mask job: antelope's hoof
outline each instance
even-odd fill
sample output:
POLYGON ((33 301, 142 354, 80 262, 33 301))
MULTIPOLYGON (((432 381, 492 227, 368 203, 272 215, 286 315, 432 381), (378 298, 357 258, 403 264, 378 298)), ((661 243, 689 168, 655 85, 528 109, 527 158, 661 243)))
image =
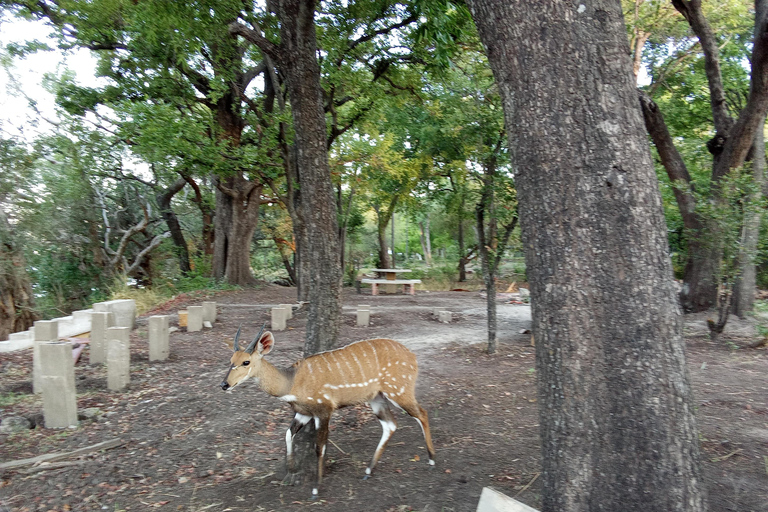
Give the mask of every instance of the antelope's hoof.
POLYGON ((362 480, 365 481, 369 479, 370 479, 371 475, 370 474, 366 474, 363 478, 362 480))
POLYGON ((288 472, 283 479, 282 482, 283 485, 294 486, 300 485, 301 481, 301 473, 288 472))

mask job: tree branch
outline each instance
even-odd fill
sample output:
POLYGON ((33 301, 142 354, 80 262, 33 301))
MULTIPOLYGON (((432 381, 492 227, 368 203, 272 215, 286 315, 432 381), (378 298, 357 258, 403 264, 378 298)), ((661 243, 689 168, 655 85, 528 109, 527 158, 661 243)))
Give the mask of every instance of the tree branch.
POLYGON ((689 229, 697 230, 701 228, 701 223, 695 212, 696 206, 696 201, 693 195, 693 186, 690 174, 680 154, 675 146, 658 106, 645 92, 638 90, 640 104, 642 110, 646 128, 656 148, 663 165, 673 186, 673 190, 685 227, 689 229))
POLYGON ((282 53, 279 47, 264 37, 259 31, 251 29, 239 22, 232 22, 229 26, 229 33, 232 35, 238 35, 257 46, 263 53, 277 61, 282 62, 282 53))
POLYGON ((718 46, 713 32, 701 8, 701 0, 672 0, 673 6, 683 15, 698 38, 705 57, 705 69, 709 85, 711 106, 716 131, 724 136, 728 136, 729 131, 733 124, 733 120, 728 113, 721 72, 718 46))

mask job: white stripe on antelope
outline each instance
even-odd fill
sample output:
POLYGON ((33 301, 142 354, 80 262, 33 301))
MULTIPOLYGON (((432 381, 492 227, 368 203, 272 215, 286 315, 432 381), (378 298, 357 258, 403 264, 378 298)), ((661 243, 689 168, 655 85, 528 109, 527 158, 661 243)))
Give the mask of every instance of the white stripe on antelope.
POLYGON ((398 342, 386 338, 360 341, 338 349, 310 356, 295 363, 288 369, 279 369, 263 358, 274 346, 274 336, 263 328, 258 336, 243 350, 239 345, 240 328, 230 346, 234 349, 230 369, 221 385, 223 390, 231 390, 249 378, 257 379, 261 388, 269 394, 289 403, 295 412, 295 417, 286 433, 288 466, 293 467, 293 455, 292 444, 295 434, 313 417, 317 426, 316 452, 318 457, 317 483, 313 490, 315 497, 322 479, 325 449, 330 418, 334 410, 348 405, 368 403, 382 425, 383 433, 364 478, 369 478, 396 427, 396 420, 389 406, 390 402, 416 419, 422 428, 429 457, 429 466, 434 466, 434 454, 427 412, 419 405, 415 397, 415 390, 418 367, 415 354, 398 342), (393 365, 398 368, 394 377, 393 365))

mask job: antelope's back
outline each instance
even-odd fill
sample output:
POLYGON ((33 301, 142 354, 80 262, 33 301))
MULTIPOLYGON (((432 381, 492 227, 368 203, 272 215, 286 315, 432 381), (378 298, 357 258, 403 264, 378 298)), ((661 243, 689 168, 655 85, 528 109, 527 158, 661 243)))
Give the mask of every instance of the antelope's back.
POLYGON ((418 366, 415 354, 398 342, 388 339, 375 339, 356 342, 341 348, 313 355, 298 363, 295 376, 294 388, 297 393, 302 391, 319 404, 325 402, 337 406, 360 402, 369 401, 381 391, 395 395, 400 395, 414 388, 418 372, 418 366))

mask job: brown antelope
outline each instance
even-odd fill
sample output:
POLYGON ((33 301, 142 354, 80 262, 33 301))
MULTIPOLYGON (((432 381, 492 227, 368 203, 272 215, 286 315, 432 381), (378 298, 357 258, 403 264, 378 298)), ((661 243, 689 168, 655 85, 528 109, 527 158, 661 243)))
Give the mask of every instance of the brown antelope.
POLYGON ((261 331, 244 350, 239 345, 240 328, 235 336, 233 343, 228 343, 234 350, 230 368, 221 384, 222 390, 230 390, 250 378, 255 378, 264 391, 291 405, 296 414, 286 433, 288 467, 293 467, 292 445, 295 434, 313 418, 317 429, 316 450, 318 461, 316 484, 312 491, 313 498, 317 496, 322 477, 330 417, 335 409, 349 405, 367 402, 382 425, 383 433, 370 464, 366 469, 364 480, 369 478, 396 427, 396 420, 389 406, 390 402, 415 418, 422 428, 431 467, 435 463, 427 412, 418 404, 414 394, 418 370, 416 356, 401 344, 388 338, 360 341, 338 349, 316 354, 296 362, 289 369, 279 369, 262 358, 272 350, 274 342, 273 334, 261 331))

